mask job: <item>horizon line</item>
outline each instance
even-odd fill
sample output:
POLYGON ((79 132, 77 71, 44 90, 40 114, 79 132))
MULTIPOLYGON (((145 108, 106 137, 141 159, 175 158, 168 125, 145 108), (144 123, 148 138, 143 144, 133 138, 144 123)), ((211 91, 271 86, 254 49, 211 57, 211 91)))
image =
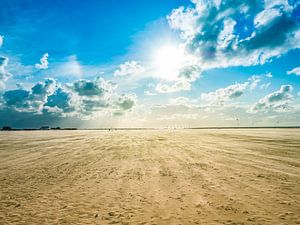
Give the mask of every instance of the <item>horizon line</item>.
POLYGON ((16 128, 4 129, 4 126, 0 131, 38 131, 43 130, 47 131, 53 130, 51 131, 60 130, 110 130, 161 130, 186 130, 207 129, 276 129, 274 128, 283 129, 288 129, 286 128, 293 129, 300 129, 300 126, 214 126, 208 127, 210 126, 207 126, 203 127, 153 127, 131 127, 133 128, 127 127, 122 127, 102 128, 78 128, 74 127, 58 128, 59 127, 53 128, 43 129, 42 127, 40 128, 16 128))

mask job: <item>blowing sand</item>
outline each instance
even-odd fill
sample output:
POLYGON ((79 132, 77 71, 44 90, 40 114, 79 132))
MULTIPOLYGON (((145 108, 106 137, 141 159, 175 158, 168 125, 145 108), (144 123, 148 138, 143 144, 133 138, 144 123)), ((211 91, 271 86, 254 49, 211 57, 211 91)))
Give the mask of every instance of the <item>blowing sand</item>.
POLYGON ((0 132, 0 224, 164 224, 168 225, 191 224, 300 224, 300 129, 265 129, 249 130, 190 130, 120 131, 52 131, 0 132))

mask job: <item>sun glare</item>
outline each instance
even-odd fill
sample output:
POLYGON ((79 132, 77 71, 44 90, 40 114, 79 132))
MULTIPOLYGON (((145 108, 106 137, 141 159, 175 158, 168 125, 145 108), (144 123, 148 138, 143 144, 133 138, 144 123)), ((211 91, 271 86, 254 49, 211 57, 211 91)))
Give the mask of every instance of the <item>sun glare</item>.
POLYGON ((172 80, 174 77, 174 73, 181 67, 185 60, 185 58, 184 51, 178 47, 177 47, 173 45, 165 45, 157 50, 154 55, 154 67, 157 74, 156 75, 160 77, 168 80, 172 80))

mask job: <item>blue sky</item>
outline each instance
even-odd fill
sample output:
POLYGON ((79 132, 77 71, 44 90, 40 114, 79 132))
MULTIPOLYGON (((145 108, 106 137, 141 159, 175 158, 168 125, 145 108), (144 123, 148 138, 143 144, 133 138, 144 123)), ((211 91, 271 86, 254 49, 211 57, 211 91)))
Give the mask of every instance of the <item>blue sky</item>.
POLYGON ((182 0, 124 1, 98 1, 94 0, 80 1, 75 0, 69 1, 5 0, 1 2, 0 17, 0 126, 27 127, 38 127, 43 125, 88 128, 113 127, 130 127, 251 126, 300 125, 300 62, 300 9, 298 1, 275 0, 245 1, 232 0, 218 1, 182 0))
POLYGON ((96 64, 105 63, 109 63, 117 56, 126 54, 129 46, 134 44, 133 39, 136 34, 143 30, 151 23, 162 18, 177 6, 189 2, 187 1, 173 1, 169 0, 165 1, 119 1, 115 0, 109 1, 99 1, 95 0, 83 1, 76 0, 68 1, 42 1, 3 0, 1 10, 1 32, 7 36, 6 40, 6 44, 3 48, 7 47, 9 51, 19 51, 22 55, 22 59, 26 64, 34 63, 38 57, 46 51, 57 59, 76 54, 79 59, 86 63, 96 64))

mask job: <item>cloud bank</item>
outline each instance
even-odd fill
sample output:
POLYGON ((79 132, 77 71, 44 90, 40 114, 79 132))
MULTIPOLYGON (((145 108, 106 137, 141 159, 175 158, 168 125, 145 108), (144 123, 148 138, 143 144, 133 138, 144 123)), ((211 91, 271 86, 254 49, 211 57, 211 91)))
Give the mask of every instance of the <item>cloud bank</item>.
POLYGON ((135 106, 137 97, 133 94, 120 94, 115 93, 116 89, 116 84, 98 77, 94 81, 81 79, 69 84, 63 86, 55 80, 51 78, 46 79, 44 82, 37 82, 30 90, 22 89, 4 91, 2 108, 10 109, 19 112, 39 114, 52 114, 63 117, 76 117, 82 119, 91 119, 103 114, 114 115, 117 111, 119 115, 124 114, 129 111, 135 106))
POLYGON ((193 5, 190 7, 182 7, 173 10, 167 18, 172 29, 181 31, 181 37, 184 42, 186 51, 197 57, 202 69, 206 69, 235 66, 248 66, 252 65, 263 64, 269 61, 274 57, 278 57, 292 49, 296 49, 300 47, 300 31, 299 24, 295 15, 298 7, 295 2, 291 5, 286 1, 255 0, 235 1, 230 0, 218 1, 201 1, 193 0, 193 5))

